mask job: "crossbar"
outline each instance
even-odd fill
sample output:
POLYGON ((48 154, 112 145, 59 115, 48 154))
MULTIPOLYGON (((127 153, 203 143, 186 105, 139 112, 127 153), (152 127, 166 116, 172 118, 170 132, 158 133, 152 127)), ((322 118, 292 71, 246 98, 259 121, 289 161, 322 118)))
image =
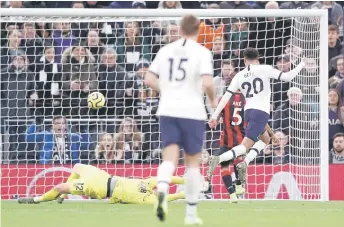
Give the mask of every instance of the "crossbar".
POLYGON ((322 16, 327 15, 327 10, 321 9, 300 9, 296 10, 292 9, 275 9, 271 10, 261 9, 175 9, 171 10, 155 9, 73 9, 33 9, 19 8, 21 9, 5 8, 0 8, 0 16, 27 16, 50 17, 179 17, 188 14, 192 14, 196 16, 211 17, 271 17, 275 16, 282 17, 299 17, 322 16))

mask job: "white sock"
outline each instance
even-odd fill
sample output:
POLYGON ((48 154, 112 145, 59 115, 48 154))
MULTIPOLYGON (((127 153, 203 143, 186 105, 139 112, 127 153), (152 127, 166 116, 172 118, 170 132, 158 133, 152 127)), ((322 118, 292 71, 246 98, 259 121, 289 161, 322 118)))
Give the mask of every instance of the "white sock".
POLYGON ((38 197, 34 197, 33 200, 36 202, 41 202, 42 200, 42 196, 36 196, 38 197))
POLYGON ((246 156, 244 161, 245 161, 248 166, 249 164, 249 163, 255 159, 260 152, 264 149, 266 145, 263 141, 260 140, 256 142, 250 150, 248 154, 246 156))
POLYGON ((170 161, 163 161, 159 167, 158 169, 157 178, 157 190, 158 192, 162 192, 166 194, 168 194, 169 186, 173 174, 175 170, 175 165, 170 161))
POLYGON ((237 146, 236 146, 230 150, 226 152, 219 156, 220 160, 220 164, 222 162, 231 160, 236 157, 246 154, 246 147, 243 145, 239 145, 237 146), (233 153, 234 150, 234 155, 233 153))
POLYGON ((185 179, 185 196, 187 204, 186 209, 186 216, 193 218, 197 216, 197 208, 199 193, 200 191, 201 177, 200 173, 199 168, 188 168, 186 173, 184 177, 185 179))

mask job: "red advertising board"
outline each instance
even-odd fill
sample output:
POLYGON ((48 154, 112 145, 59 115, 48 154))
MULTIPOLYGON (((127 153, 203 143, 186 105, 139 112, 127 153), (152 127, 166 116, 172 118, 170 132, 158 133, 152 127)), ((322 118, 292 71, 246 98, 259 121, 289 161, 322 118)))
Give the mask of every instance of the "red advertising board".
MULTIPOLYGON (((281 166, 263 165, 249 166, 249 174, 247 188, 246 198, 253 199, 319 199, 320 193, 320 166, 303 166, 287 165, 281 166)), ((53 186, 66 180, 72 167, 69 165, 60 166, 54 165, 1 165, 2 176, 1 179, 1 199, 8 199, 15 198, 16 196, 39 195, 50 189, 53 186)), ((111 174, 119 176, 145 178, 152 176, 156 176, 157 169, 157 165, 120 165, 99 165, 98 167, 105 170, 111 174)), ((344 165, 330 165, 329 173, 329 178, 330 200, 344 200, 344 165)), ((213 198, 217 199, 224 198, 229 198, 226 190, 222 185, 220 177, 219 169, 216 169, 213 180, 213 198)), ((176 174, 182 176, 185 170, 184 167, 178 167, 176 174)), ((171 192, 175 192, 177 187, 171 187, 171 192)), ((203 174, 205 173, 205 166, 202 170, 203 174)))

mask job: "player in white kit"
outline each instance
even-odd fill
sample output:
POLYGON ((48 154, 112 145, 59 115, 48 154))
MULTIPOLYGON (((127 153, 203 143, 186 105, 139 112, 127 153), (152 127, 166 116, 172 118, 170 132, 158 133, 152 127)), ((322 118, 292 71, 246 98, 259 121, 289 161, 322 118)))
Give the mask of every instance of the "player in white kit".
POLYGON ((163 161, 159 167, 157 177, 158 204, 156 204, 156 214, 161 221, 164 221, 167 213, 167 196, 170 182, 178 161, 180 148, 184 148, 184 155, 187 168, 185 175, 185 195, 187 204, 186 211, 185 224, 202 224, 202 220, 197 217, 197 206, 201 183, 201 175, 199 169, 199 162, 202 148, 207 116, 205 108, 203 95, 205 90, 210 100, 212 107, 216 107, 215 95, 213 81, 213 68, 212 55, 210 51, 196 42, 200 21, 192 15, 183 16, 180 27, 183 38, 165 46, 159 51, 144 78, 145 84, 156 90, 160 91, 160 101, 157 114, 160 118, 160 127, 163 150, 163 161))
POLYGON ((265 128, 268 123, 270 110, 270 100, 271 94, 270 83, 270 79, 273 79, 285 81, 291 81, 301 70, 306 65, 302 62, 294 69, 289 72, 284 73, 268 65, 259 65, 259 54, 257 50, 252 48, 247 48, 244 52, 244 58, 246 67, 234 77, 226 92, 223 96, 214 113, 209 123, 210 127, 215 127, 217 123, 218 117, 224 107, 232 95, 234 95, 236 91, 240 90, 245 97, 246 101, 244 118, 247 123, 245 132, 245 136, 241 144, 224 153, 217 158, 219 163, 230 160, 234 158, 242 155, 249 151, 245 158, 244 162, 237 164, 238 173, 238 177, 243 184, 246 182, 247 167, 250 162, 264 149, 266 145, 259 136, 269 134, 265 133, 265 128))

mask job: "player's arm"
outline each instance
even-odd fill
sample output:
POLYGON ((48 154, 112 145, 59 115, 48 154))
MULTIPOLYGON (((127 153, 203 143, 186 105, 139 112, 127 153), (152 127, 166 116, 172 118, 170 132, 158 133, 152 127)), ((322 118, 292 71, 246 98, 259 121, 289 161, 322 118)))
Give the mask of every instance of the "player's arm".
POLYGON ((209 99, 210 103, 212 106, 212 108, 216 108, 215 91, 213 79, 213 75, 208 74, 204 74, 202 75, 203 79, 203 85, 205 92, 209 99))
POLYGON ((297 67, 292 70, 288 72, 283 72, 279 70, 272 68, 269 70, 270 72, 266 74, 271 78, 284 81, 289 82, 295 78, 300 72, 303 68, 304 68, 305 64, 304 62, 301 62, 297 67))
POLYGON ((159 92, 160 92, 159 81, 160 64, 159 62, 161 58, 161 53, 162 49, 161 49, 156 56, 154 60, 150 66, 148 71, 145 74, 143 80, 144 78, 144 84, 149 87, 159 92))
POLYGON ((148 70, 145 74, 144 79, 144 84, 149 87, 159 92, 160 92, 159 81, 158 75, 153 72, 149 71, 148 70))
POLYGON ((238 89, 238 84, 237 80, 238 76, 237 76, 235 77, 234 77, 231 83, 228 87, 225 93, 222 97, 215 111, 212 116, 213 121, 214 120, 217 120, 219 116, 219 115, 230 99, 232 95, 236 94, 235 93, 238 89))
POLYGON ((200 73, 203 79, 203 85, 206 95, 207 95, 212 106, 212 108, 215 108, 216 106, 215 93, 214 81, 213 72, 214 72, 213 67, 213 63, 211 51, 207 50, 200 56, 202 56, 200 64, 200 73))

